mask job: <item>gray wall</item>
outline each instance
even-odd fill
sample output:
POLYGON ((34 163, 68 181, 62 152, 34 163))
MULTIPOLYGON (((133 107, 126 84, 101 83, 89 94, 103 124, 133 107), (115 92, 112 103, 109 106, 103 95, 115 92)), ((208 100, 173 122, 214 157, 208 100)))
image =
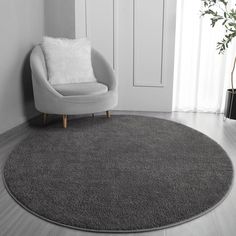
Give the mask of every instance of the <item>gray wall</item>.
POLYGON ((47 36, 56 37, 75 38, 75 0, 45 0, 45 33, 47 36))
POLYGON ((22 123, 37 114, 34 108, 33 101, 31 80, 29 62, 29 54, 33 46, 41 41, 44 30, 44 0, 0 0, 0 35, 1 33, 0 42, 0 133, 12 128, 22 123))

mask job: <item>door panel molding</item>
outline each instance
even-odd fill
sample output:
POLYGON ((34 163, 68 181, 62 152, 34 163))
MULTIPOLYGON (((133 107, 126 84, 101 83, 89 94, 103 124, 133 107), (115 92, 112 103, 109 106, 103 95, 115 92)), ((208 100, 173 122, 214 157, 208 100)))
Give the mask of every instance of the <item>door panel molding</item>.
MULTIPOLYGON (((116 69, 116 50, 115 46, 116 42, 116 15, 116 0, 108 0, 112 2, 112 8, 111 6, 112 16, 112 37, 111 42, 104 42, 107 43, 111 43, 112 45, 111 51, 110 52, 112 59, 108 61, 111 63, 111 64, 114 70, 116 69)), ((85 2, 85 25, 86 37, 90 38, 92 40, 90 33, 91 33, 89 27, 91 27, 90 23, 91 19, 89 19, 90 15, 89 2, 90 1, 92 0, 84 0, 85 2)), ((100 3, 101 1, 102 0, 98 1, 100 3)))
MULTIPOLYGON (((137 40, 136 35, 136 25, 137 11, 136 13, 137 7, 137 0, 133 0, 133 87, 164 87, 163 68, 163 62, 164 44, 164 40, 165 20, 165 0, 162 0, 162 12, 161 35, 161 48, 160 62, 159 67, 160 65, 159 77, 156 82, 147 83, 147 79, 145 76, 146 82, 144 79, 141 83, 136 81, 136 67, 137 69, 136 63, 137 59, 138 59, 136 55, 136 44, 137 40)), ((142 0, 146 3, 144 4, 147 4, 147 0, 142 0)))

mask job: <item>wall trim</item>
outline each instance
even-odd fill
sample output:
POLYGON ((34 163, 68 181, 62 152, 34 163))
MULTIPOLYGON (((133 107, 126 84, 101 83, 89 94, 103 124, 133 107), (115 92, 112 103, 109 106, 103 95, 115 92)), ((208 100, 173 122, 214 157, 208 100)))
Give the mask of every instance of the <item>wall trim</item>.
POLYGON ((87 0, 83 0, 86 2, 84 2, 85 6, 85 25, 86 35, 86 39, 88 36, 88 15, 87 4, 87 0))
POLYGON ((115 17, 116 17, 115 10, 115 0, 113 0, 113 70, 117 69, 116 68, 115 63, 115 36, 116 38, 115 31, 116 27, 114 26, 116 26, 115 21, 116 20, 115 17))

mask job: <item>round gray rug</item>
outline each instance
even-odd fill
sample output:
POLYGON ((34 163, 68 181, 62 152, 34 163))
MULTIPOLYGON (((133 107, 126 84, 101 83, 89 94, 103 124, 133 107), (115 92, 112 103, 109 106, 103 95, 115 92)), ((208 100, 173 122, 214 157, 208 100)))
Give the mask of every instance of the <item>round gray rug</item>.
POLYGON ((210 138, 190 128, 170 121, 152 118, 133 116, 114 116, 110 119, 102 117, 77 119, 69 121, 68 129, 61 128, 61 121, 44 128, 38 128, 12 152, 4 167, 5 184, 8 190, 15 200, 28 210, 42 218, 58 224, 83 230, 105 232, 124 232, 145 231, 163 228, 182 223, 205 213, 221 202, 230 188, 233 176, 233 170, 231 162, 224 150, 210 138))

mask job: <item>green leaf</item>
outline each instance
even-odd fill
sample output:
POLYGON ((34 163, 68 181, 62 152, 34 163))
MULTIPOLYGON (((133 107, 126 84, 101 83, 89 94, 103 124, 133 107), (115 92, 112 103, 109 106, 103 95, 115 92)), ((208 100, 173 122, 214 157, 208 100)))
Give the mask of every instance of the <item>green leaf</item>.
POLYGON ((219 54, 223 54, 225 51, 229 46, 229 45, 236 36, 236 8, 227 9, 229 8, 229 1, 227 0, 201 0, 202 4, 201 17, 206 17, 207 15, 210 19, 210 24, 213 28, 215 27, 217 23, 221 22, 221 26, 225 28, 225 34, 222 40, 217 43, 217 47, 216 47, 219 53, 219 54))

